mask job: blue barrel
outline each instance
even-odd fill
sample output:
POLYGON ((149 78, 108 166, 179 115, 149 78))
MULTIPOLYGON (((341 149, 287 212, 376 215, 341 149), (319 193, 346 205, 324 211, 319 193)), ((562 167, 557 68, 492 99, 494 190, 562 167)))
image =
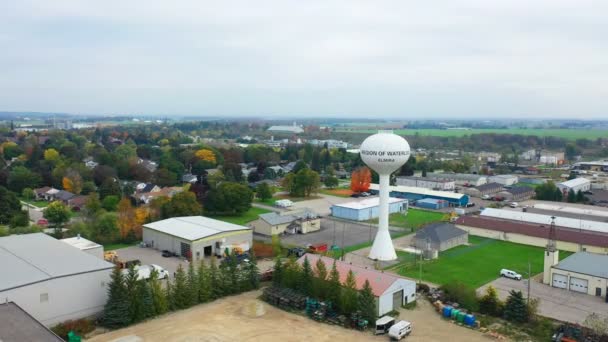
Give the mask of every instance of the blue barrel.
POLYGON ((474 326, 476 321, 476 317, 475 316, 471 314, 467 314, 465 317, 464 322, 467 326, 471 326, 472 328, 474 326))
POLYGON ((451 316, 452 307, 450 306, 445 306, 443 309, 443 316, 447 318, 450 318, 451 316))

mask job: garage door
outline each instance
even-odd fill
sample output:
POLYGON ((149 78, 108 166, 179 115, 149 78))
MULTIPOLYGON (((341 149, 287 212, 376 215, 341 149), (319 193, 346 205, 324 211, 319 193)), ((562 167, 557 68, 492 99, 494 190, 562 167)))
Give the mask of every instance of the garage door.
POLYGON ((567 276, 559 274, 553 273, 552 286, 554 287, 566 289, 568 288, 567 285, 567 276))
POLYGON ((570 277, 570 290, 573 291, 585 293, 588 293, 588 280, 583 279, 574 277, 570 277))
POLYGON ((403 304, 403 290, 401 290, 394 293, 393 294, 393 310, 398 310, 403 304))

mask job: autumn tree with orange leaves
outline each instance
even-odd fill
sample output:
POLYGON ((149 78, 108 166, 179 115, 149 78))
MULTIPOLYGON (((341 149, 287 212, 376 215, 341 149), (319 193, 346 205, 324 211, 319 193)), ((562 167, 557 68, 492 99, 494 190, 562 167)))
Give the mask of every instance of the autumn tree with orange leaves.
POLYGON ((351 190, 356 193, 365 192, 369 190, 371 181, 371 170, 367 167, 359 167, 352 172, 351 179, 351 190))
POLYGON ((123 197, 120 201, 117 208, 118 218, 117 222, 121 238, 126 241, 130 235, 131 236, 137 239, 141 236, 141 229, 138 229, 139 225, 138 226, 136 211, 133 207, 130 200, 126 197, 123 197))

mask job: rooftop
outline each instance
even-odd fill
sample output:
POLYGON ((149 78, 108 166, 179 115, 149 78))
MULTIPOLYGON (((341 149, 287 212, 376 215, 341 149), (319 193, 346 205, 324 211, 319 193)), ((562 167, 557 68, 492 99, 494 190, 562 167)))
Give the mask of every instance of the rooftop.
POLYGON ((16 304, 12 302, 0 304, 0 341, 48 341, 50 342, 55 341, 62 342, 63 340, 30 315, 16 304))
POLYGON ((0 238, 0 269, 12 271, 6 272, 0 278, 0 291, 6 290, 56 278, 83 273, 91 272, 113 268, 114 265, 70 246, 43 233, 33 233, 35 234, 15 235, 0 238))
POLYGON ((488 183, 477 186, 474 188, 480 191, 491 190, 498 188, 502 188, 504 186, 498 183, 492 182, 490 183, 488 183))
POLYGON ((286 132, 301 133, 305 131, 300 127, 299 126, 279 125, 275 125, 277 126, 272 126, 268 128, 268 131, 275 131, 282 132, 280 131, 286 132))
POLYGON ((532 192, 535 192, 534 188, 529 187, 525 186, 521 186, 519 187, 513 187, 510 189, 509 189, 505 191, 514 195, 521 194, 523 194, 532 192))
POLYGON ((584 178, 580 177, 582 178, 577 178, 569 180, 559 183, 559 185, 566 187, 573 187, 586 184, 589 184, 590 182, 588 179, 584 178))
MULTIPOLYGON (((343 203, 334 204, 331 206, 338 207, 342 207, 352 209, 357 209, 357 210, 370 208, 379 206, 379 197, 370 197, 362 200, 343 203)), ((389 197, 389 204, 402 202, 406 202, 409 200, 399 198, 389 197)))
POLYGON ((477 179, 487 178, 486 176, 482 175, 475 174, 455 173, 427 173, 427 177, 432 178, 456 179, 465 180, 479 180, 477 179))
POLYGON ((554 268, 566 271, 584 274, 601 278, 608 278, 608 255, 590 253, 588 252, 577 252, 559 262, 554 268))
POLYGON ((75 237, 73 237, 60 240, 60 241, 77 248, 81 250, 87 250, 89 249, 101 247, 102 246, 92 241, 86 239, 79 236, 75 237))
POLYGON ((416 239, 430 239, 431 242, 439 243, 447 241, 459 236, 468 234, 467 232, 457 227, 453 224, 449 223, 435 223, 426 226, 416 232, 416 239))
MULTIPOLYGON (((466 194, 443 191, 438 191, 425 188, 417 187, 413 187, 403 186, 397 185, 399 186, 391 186, 390 191, 400 192, 405 193, 409 193, 422 195, 429 196, 441 197, 455 199, 461 199, 466 194)), ((374 190, 378 190, 379 188, 378 184, 370 184, 370 189, 374 190)))
POLYGON ((453 182, 452 180, 444 179, 432 179, 427 177, 411 176, 400 176, 396 178, 399 179, 404 179, 413 180, 426 181, 440 183, 446 183, 453 182))
POLYGON ((325 265, 327 270, 331 270, 333 263, 336 262, 336 267, 340 275, 340 281, 343 285, 347 279, 348 272, 352 270, 355 276, 357 289, 361 289, 363 286, 366 280, 368 280, 375 296, 382 296, 390 286, 400 280, 410 282, 412 281, 393 274, 362 267, 354 265, 327 257, 315 254, 306 254, 298 259, 298 264, 303 264, 305 258, 307 258, 314 270, 316 263, 320 258, 325 265))
POLYGON ((176 217, 150 223, 144 225, 144 227, 177 237, 192 241, 201 239, 226 232, 246 230, 251 230, 251 228, 222 221, 202 216, 186 216, 182 217, 176 217))
POLYGON ((317 214, 307 209, 301 211, 289 212, 285 212, 280 214, 275 212, 265 213, 259 215, 260 218, 272 225, 277 225, 281 224, 290 223, 296 220, 304 218, 317 218, 318 216, 317 214))

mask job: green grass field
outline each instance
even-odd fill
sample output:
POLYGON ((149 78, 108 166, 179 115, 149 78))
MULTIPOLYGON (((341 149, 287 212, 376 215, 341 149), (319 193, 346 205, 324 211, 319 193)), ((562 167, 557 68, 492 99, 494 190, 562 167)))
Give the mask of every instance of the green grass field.
MULTIPOLYGON (((394 130, 394 133, 401 135, 412 136, 417 134, 424 136, 453 137, 460 137, 468 135, 487 133, 504 134, 508 134, 540 136, 550 136, 563 138, 571 140, 582 139, 582 138, 591 139, 604 138, 608 137, 608 130, 565 129, 535 129, 513 128, 507 129, 482 129, 460 130, 426 129, 402 129, 394 130)), ((337 132, 363 133, 370 134, 377 133, 377 130, 371 129, 360 129, 354 128, 352 129, 338 129, 337 132)))
POLYGON ((238 216, 211 216, 212 218, 223 221, 235 224, 241 225, 245 225, 250 222, 258 219, 258 215, 261 214, 270 212, 269 210, 253 207, 242 215, 238 216))
MULTIPOLYGON (((472 287, 477 288, 499 277, 499 273, 502 268, 513 270, 527 277, 528 261, 530 261, 533 276, 543 271, 544 249, 539 247, 517 244, 499 240, 488 239, 475 236, 469 236, 469 246, 459 246, 440 253, 439 259, 429 261, 424 261, 422 265, 422 279, 440 285, 452 282, 459 281, 472 287)), ((407 262, 392 268, 400 274, 415 279, 419 279, 419 265, 411 262, 407 262)), ((573 253, 560 251, 560 260, 573 253)))
MULTIPOLYGON (((446 214, 439 212, 434 212, 420 209, 410 208, 408 211, 407 215, 399 213, 390 214, 389 219, 389 225, 408 229, 413 230, 417 229, 427 224, 443 220, 446 216, 446 214)), ((377 223, 379 219, 374 219, 367 222, 377 223)))
POLYGON ((129 244, 125 243, 111 243, 109 244, 104 244, 103 247, 104 247, 104 251, 118 250, 119 249, 130 247, 138 244, 136 243, 129 244))
POLYGON ((19 199, 23 202, 33 205, 40 208, 44 208, 44 207, 48 206, 49 202, 41 200, 26 200, 20 197, 19 199))

